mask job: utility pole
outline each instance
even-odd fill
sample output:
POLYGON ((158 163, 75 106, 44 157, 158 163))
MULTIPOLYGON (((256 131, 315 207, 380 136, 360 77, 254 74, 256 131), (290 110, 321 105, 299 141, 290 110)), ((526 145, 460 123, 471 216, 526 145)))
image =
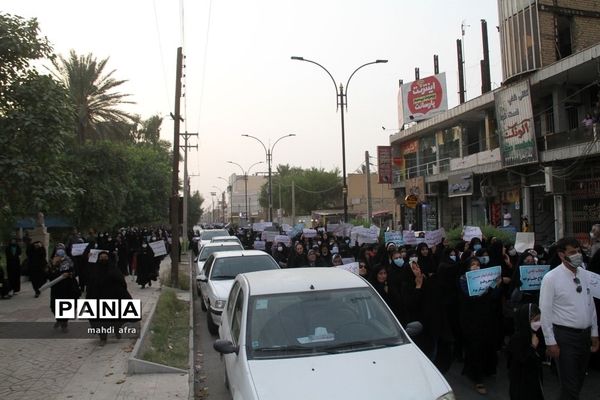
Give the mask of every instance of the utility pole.
POLYGON ((225 224, 225 209, 226 205, 225 200, 225 191, 223 191, 222 194, 222 222, 224 226, 225 224))
POLYGON ((174 121, 174 136, 173 155, 172 174, 171 213, 170 218, 172 234, 171 251, 171 285, 178 288, 178 273, 179 253, 180 245, 179 240, 180 236, 179 217, 179 150, 180 122, 182 119, 180 115, 181 85, 183 62, 183 58, 182 47, 177 47, 176 72, 175 95, 175 107, 174 114, 171 115, 174 121))
POLYGON ((291 189, 292 197, 292 226, 295 225, 295 183, 293 179, 292 181, 292 191, 291 189))
POLYGON ((184 137, 184 146, 180 146, 184 151, 184 185, 183 208, 183 235, 185 248, 187 248, 187 235, 189 223, 188 218, 188 204, 190 193, 190 188, 188 170, 188 148, 193 148, 198 149, 198 145, 192 146, 188 146, 188 141, 189 137, 194 136, 198 136, 198 133, 190 133, 186 132, 179 135, 184 137))
POLYGON ((282 204, 281 193, 281 177, 280 175, 278 180, 279 186, 279 204, 278 219, 278 223, 281 225, 282 220, 283 216, 282 204))
POLYGON ((367 192, 367 218, 370 225, 372 221, 372 201, 371 182, 370 165, 370 161, 369 152, 365 151, 366 174, 367 192))

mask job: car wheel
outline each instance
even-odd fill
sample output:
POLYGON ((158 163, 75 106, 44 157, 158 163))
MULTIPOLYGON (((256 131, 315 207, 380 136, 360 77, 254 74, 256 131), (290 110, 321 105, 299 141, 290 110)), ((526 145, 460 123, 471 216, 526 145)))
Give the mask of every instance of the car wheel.
POLYGON ((213 335, 217 335, 218 333, 218 325, 215 324, 212 318, 211 312, 207 312, 207 323, 208 331, 213 335))

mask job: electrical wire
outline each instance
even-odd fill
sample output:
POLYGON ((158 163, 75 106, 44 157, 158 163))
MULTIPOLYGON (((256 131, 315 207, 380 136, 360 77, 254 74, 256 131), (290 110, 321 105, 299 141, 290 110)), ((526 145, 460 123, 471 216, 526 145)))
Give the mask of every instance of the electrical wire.
POLYGON ((163 51, 162 47, 162 43, 159 25, 158 19, 158 15, 156 5, 156 0, 153 0, 153 5, 155 25, 157 36, 158 45, 162 68, 163 76, 163 80, 165 88, 165 96, 169 109, 169 110, 174 109, 170 100, 169 93, 166 76, 167 76, 166 71, 163 51))

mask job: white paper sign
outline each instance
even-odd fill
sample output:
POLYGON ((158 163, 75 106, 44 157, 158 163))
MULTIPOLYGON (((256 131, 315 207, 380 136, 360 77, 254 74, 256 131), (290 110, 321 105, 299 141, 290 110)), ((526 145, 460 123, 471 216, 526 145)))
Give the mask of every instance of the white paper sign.
POLYGON ((89 243, 76 243, 72 245, 71 254, 73 256, 82 256, 89 243))
POLYGON ((407 245, 413 245, 411 246, 417 245, 417 240, 415 236, 415 232, 414 231, 410 231, 404 230, 402 234, 403 236, 404 243, 407 245))
POLYGON ((160 241, 150 242, 149 244, 152 249, 154 253, 154 257, 158 257, 167 254, 167 252, 165 244, 163 240, 158 240, 160 241))
POLYGON ((254 246, 253 244, 254 249, 259 250, 263 250, 263 252, 266 248, 266 242, 264 241, 254 241, 254 246))
POLYGON ((596 298, 600 299, 600 275, 588 271, 589 273, 589 283, 592 296, 596 298))
POLYGON ((314 229, 304 228, 303 230, 303 234, 305 238, 313 238, 317 236, 317 231, 314 229))
POLYGON ((342 269, 353 273, 357 275, 359 274, 359 263, 357 262, 351 262, 353 263, 345 264, 338 266, 337 267, 342 269))
POLYGON ((481 240, 483 237, 482 231, 481 231, 480 227, 474 226, 464 226, 463 231, 463 240, 467 242, 472 241, 470 240, 474 238, 478 238, 481 240))
POLYGON ((277 243, 281 243, 289 247, 291 244, 291 239, 289 236, 285 235, 278 235, 274 238, 273 242, 277 243))
POLYGON ((267 242, 274 242, 275 240, 275 238, 279 236, 279 233, 274 231, 264 231, 263 234, 264 235, 263 240, 265 240, 267 242))
POLYGON ((391 232, 385 232, 384 237, 384 238, 386 245, 389 243, 393 243, 397 246, 403 246, 404 242, 403 237, 401 232, 393 231, 389 231, 391 232))
POLYGON ((516 234, 515 247, 514 245, 515 250, 519 253, 523 253, 525 251, 529 249, 533 249, 535 244, 535 233, 531 232, 517 232, 516 234))
POLYGON ((106 250, 96 249, 90 249, 88 260, 89 263, 96 263, 98 258, 99 253, 100 253, 106 250))
POLYGON ((339 228, 339 224, 327 224, 326 229, 328 233, 333 233, 339 228))
POLYGON ((283 224, 282 227, 283 232, 287 233, 286 234, 290 232, 291 230, 292 232, 293 227, 291 225, 287 224, 283 224))

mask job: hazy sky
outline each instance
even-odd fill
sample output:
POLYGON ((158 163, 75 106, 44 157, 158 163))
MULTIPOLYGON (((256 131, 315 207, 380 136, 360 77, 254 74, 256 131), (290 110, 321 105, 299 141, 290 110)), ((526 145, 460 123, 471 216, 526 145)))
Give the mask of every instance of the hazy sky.
POLYGON ((467 99, 480 95, 479 61, 482 57, 480 19, 488 21, 493 88, 501 83, 501 73, 496 0, 148 0, 70 0, 2 0, 2 12, 38 18, 42 32, 52 43, 56 52, 65 56, 71 48, 81 54, 92 53, 99 58, 110 57, 108 68, 117 70, 114 77, 128 80, 122 91, 131 94, 135 103, 127 109, 146 118, 154 114, 165 116, 161 137, 173 141, 173 123, 169 116, 174 106, 176 48, 182 45, 186 59, 182 130, 199 133, 198 151, 191 150, 189 168, 193 190, 198 190, 209 199, 213 184, 225 190, 225 183, 216 177, 240 172, 239 168, 225 162, 232 159, 246 168, 257 161, 265 160, 264 150, 258 142, 240 136, 245 133, 259 137, 266 143, 291 132, 298 136, 280 141, 273 152, 273 166, 282 163, 305 167, 341 168, 341 129, 333 84, 325 72, 313 64, 289 60, 294 55, 317 61, 329 70, 338 83, 345 83, 354 69, 364 63, 378 59, 388 59, 389 63, 364 67, 352 79, 348 96, 348 112, 346 116, 346 153, 348 173, 355 171, 364 160, 365 149, 376 157, 376 145, 389 145, 389 135, 398 128, 397 107, 398 80, 413 81, 415 67, 420 67, 421 78, 433 73, 433 54, 439 54, 440 70, 447 73, 449 108, 458 105, 457 82, 456 39, 461 38, 461 21, 468 23, 465 37, 467 99))

